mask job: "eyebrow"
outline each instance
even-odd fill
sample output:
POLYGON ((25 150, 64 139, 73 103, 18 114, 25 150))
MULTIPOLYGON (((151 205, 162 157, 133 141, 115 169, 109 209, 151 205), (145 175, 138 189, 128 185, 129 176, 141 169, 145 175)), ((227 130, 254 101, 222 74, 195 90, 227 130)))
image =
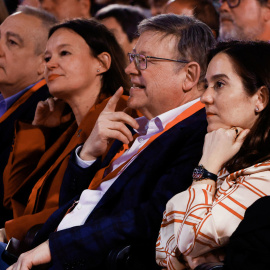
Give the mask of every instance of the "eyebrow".
MULTIPOLYGON (((59 44, 61 45, 57 46, 57 49, 61 49, 65 47, 69 47, 72 45, 68 44, 59 44)), ((45 53, 49 53, 51 51, 47 50, 46 49, 45 53)))
MULTIPOLYGON (((210 79, 210 81, 213 80, 215 80, 223 78, 229 79, 229 77, 225 74, 217 74, 213 75, 210 79)), ((208 82, 207 78, 205 78, 205 82, 208 82)))
POLYGON ((18 34, 11 32, 8 31, 6 34, 7 37, 13 37, 17 39, 23 46, 24 44, 24 42, 21 36, 18 34))
POLYGON ((140 51, 139 53, 135 51, 137 50, 135 48, 134 50, 133 48, 132 53, 137 54, 146 55, 150 54, 149 53, 145 51, 140 51))

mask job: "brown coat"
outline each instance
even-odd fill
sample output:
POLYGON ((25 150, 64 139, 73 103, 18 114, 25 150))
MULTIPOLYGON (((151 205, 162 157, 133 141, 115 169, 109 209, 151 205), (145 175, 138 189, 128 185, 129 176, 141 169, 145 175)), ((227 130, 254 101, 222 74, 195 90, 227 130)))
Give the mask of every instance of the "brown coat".
MULTIPOLYGON (((33 225, 44 223, 53 212, 59 208, 59 194, 64 174, 67 167, 71 151, 78 145, 84 143, 90 134, 99 115, 102 111, 107 103, 108 99, 91 108, 78 127, 75 121, 67 129, 47 151, 46 148, 46 134, 40 129, 31 125, 23 123, 18 123, 18 127, 15 139, 13 151, 9 159, 9 161, 4 173, 4 202, 6 207, 13 208, 14 219, 6 222, 5 227, 8 239, 14 237, 18 239, 22 239, 33 225), (33 168, 37 162, 34 160, 39 160, 35 169, 29 174, 29 168, 33 168), (50 168, 45 170, 43 168, 50 168)), ((123 110, 126 106, 127 97, 123 97, 118 104, 117 110, 123 110)))

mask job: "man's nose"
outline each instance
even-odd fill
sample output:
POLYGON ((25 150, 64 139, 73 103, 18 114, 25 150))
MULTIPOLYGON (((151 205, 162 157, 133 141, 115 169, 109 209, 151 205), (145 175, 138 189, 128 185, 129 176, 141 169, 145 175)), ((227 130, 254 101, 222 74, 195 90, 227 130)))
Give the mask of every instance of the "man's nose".
POLYGON ((140 71, 137 69, 135 62, 135 60, 133 61, 126 67, 125 72, 125 73, 129 75, 134 74, 139 74, 140 71))

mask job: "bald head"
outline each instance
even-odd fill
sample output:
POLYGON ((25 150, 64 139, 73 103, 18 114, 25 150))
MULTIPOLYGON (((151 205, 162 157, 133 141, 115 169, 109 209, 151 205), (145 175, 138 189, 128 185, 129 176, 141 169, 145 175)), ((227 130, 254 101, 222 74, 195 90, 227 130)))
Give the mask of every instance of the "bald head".
POLYGON ((34 15, 27 14, 21 11, 19 11, 6 18, 6 19, 0 26, 0 86, 1 92, 4 97, 5 98, 15 94, 32 84, 43 78, 44 66, 44 55, 48 34, 49 26, 45 24, 42 19, 34 15))

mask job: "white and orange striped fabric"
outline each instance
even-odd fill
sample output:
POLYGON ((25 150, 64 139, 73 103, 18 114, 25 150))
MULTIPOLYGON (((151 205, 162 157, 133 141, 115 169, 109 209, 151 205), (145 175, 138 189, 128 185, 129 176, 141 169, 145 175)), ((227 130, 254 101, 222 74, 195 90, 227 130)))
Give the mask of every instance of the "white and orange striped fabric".
POLYGON ((196 257, 227 244, 230 236, 235 230, 244 216, 246 209, 259 198, 270 194, 270 160, 266 161, 236 172, 229 175, 224 169, 220 171, 217 183, 217 191, 213 197, 211 190, 212 186, 205 184, 199 184, 193 185, 187 190, 176 195, 167 203, 162 222, 156 248, 156 258, 159 265, 166 267, 170 270, 177 269, 177 260, 175 256, 175 252, 177 247, 183 255, 196 257))

